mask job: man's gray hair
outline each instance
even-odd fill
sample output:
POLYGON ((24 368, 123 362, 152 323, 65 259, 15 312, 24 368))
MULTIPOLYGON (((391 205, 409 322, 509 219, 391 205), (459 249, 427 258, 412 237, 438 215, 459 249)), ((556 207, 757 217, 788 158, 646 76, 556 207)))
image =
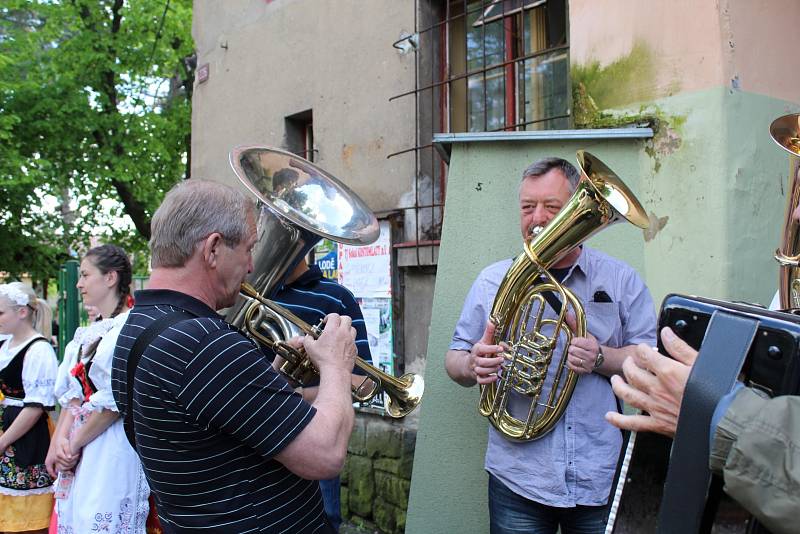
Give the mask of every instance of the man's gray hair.
POLYGON ((553 157, 539 159, 524 170, 521 182, 528 178, 534 178, 542 176, 552 170, 557 169, 564 173, 569 183, 570 193, 574 193, 577 188, 581 176, 579 171, 569 162, 561 158, 553 157))
POLYGON ((221 234, 226 245, 232 248, 246 239, 249 231, 247 214, 253 212, 254 202, 241 191, 217 182, 197 179, 190 179, 179 183, 168 192, 152 219, 150 245, 152 268, 184 266, 194 252, 198 242, 216 232, 221 234))

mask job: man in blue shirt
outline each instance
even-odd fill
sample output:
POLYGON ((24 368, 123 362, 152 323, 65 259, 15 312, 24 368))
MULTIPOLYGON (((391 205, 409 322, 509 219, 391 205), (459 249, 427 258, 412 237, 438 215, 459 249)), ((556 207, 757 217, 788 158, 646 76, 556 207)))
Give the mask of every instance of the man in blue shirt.
MULTIPOLYGON (((512 443, 490 425, 485 467, 489 474, 489 508, 492 534, 518 532, 555 533, 560 526, 562 533, 600 534, 604 532, 605 506, 608 500, 622 441, 621 433, 604 420, 605 412, 617 409, 608 377, 620 372, 622 363, 638 343, 655 344, 656 317, 651 295, 637 273, 625 263, 583 245, 577 247, 552 266, 551 273, 578 297, 586 313, 588 332, 586 337, 574 337, 568 348, 567 367, 580 375, 570 401, 563 415, 551 432, 534 441, 512 443)), ((499 285, 512 262, 509 258, 489 266, 480 273, 467 296, 446 357, 446 371, 454 381, 465 387, 495 382, 503 357, 496 355, 504 349, 493 343, 494 328, 489 322, 489 314, 499 285)), ((545 226, 565 205, 576 189, 581 174, 568 162, 559 158, 547 158, 534 163, 524 172, 519 191, 519 200, 522 236, 525 240, 535 228, 545 226)), ((530 402, 514 392, 509 409, 526 410, 530 402)), ((555 312, 548 306, 544 311, 546 319, 554 317, 555 312)), ((554 357, 548 373, 559 364, 554 357)))
MULTIPOLYGON (((348 289, 334 281, 324 278, 318 265, 309 265, 304 258, 295 268, 273 298, 275 302, 283 306, 312 326, 318 324, 326 315, 333 313, 350 317, 356 333, 355 343, 360 358, 371 363, 371 356, 365 322, 360 308, 353 295, 348 289)), ((320 484, 326 513, 337 532, 342 520, 340 498, 340 479, 337 475, 334 479, 321 480, 320 484)), ((309 402, 313 402, 317 392, 317 387, 307 387, 302 389, 304 398, 309 402)), ((360 369, 356 368, 352 380, 354 386, 358 387, 365 379, 360 369)), ((371 387, 371 381, 364 387, 371 387)))

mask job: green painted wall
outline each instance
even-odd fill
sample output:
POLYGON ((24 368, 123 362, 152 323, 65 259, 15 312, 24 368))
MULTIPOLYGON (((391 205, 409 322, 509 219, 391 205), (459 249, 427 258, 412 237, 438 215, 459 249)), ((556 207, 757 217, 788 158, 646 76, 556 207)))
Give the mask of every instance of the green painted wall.
POLYGON ((768 128, 772 120, 785 113, 798 110, 798 106, 764 96, 719 88, 698 93, 681 95, 658 101, 657 106, 665 115, 682 117, 683 122, 676 132, 662 132, 654 141, 650 155, 642 158, 643 188, 641 192, 646 208, 661 217, 669 216, 666 226, 645 246, 645 264, 643 274, 657 303, 669 292, 682 292, 707 296, 768 304, 776 288, 777 265, 772 256, 779 243, 785 205, 785 193, 789 166, 788 159, 769 137, 768 128))
POLYGON ((604 161, 629 185, 663 229, 647 234, 623 222, 598 234, 590 244, 630 263, 644 276, 658 305, 668 292, 683 292, 723 298, 769 303, 778 271, 772 255, 779 242, 788 160, 769 138, 768 126, 772 119, 799 107, 773 99, 722 88, 663 99, 652 104, 666 122, 652 141, 623 140, 591 142, 557 141, 454 144, 448 180, 447 201, 428 348, 426 374, 426 393, 421 407, 406 533, 487 533, 486 480, 483 464, 488 425, 477 413, 478 389, 458 387, 444 373, 444 356, 467 291, 478 272, 491 262, 517 254, 521 250, 516 199, 519 176, 530 161, 553 154, 575 162, 575 150, 586 149, 604 161))

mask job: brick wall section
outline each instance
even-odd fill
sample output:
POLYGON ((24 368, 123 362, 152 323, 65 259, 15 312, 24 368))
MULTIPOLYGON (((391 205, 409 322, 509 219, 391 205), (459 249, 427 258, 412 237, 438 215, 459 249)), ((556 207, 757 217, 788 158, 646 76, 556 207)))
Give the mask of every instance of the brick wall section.
POLYGON ((371 526, 386 534, 400 534, 404 532, 416 436, 416 429, 404 426, 403 421, 395 421, 367 414, 358 414, 350 440, 346 465, 341 475, 342 485, 341 497, 342 503, 342 516, 346 520, 371 526))

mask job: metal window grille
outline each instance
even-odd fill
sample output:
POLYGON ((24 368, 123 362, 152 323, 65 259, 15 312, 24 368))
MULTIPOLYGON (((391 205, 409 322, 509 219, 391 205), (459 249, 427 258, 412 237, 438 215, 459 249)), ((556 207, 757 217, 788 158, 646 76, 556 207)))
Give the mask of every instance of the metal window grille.
MULTIPOLYGON (((415 89, 389 99, 415 98, 415 146, 387 156, 392 157, 413 153, 415 158, 415 204, 407 210, 414 223, 413 235, 407 236, 417 248, 418 264, 423 264, 420 246, 437 244, 441 234, 447 170, 445 162, 432 146, 433 134, 442 132, 511 131, 569 128, 570 123, 571 91, 569 77, 567 7, 565 0, 415 0, 414 33, 394 43, 395 48, 414 51, 415 59, 415 89)), ((429 246, 432 264, 434 250, 429 246)))

